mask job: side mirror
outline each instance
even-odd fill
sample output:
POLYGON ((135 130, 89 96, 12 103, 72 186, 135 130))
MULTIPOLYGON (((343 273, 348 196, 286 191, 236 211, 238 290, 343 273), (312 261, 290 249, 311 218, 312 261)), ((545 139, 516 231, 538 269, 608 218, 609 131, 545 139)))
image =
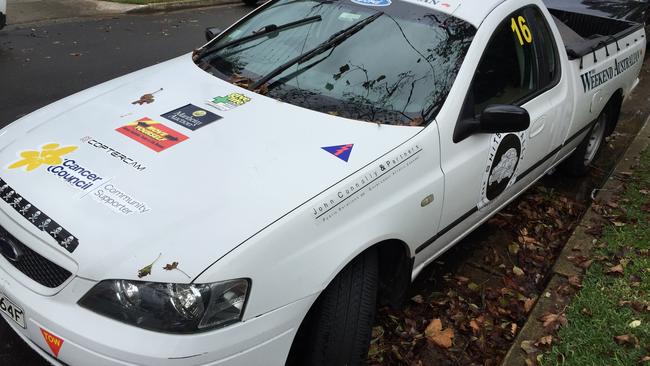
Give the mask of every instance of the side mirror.
POLYGON ((523 108, 511 105, 506 105, 494 104, 486 107, 478 118, 473 117, 465 118, 459 120, 454 131, 453 142, 457 143, 474 134, 479 133, 496 133, 517 132, 525 130, 530 126, 530 118, 528 112, 523 108))
POLYGON ((496 133, 517 132, 527 130, 530 124, 530 118, 528 112, 523 108, 511 105, 489 105, 484 109, 479 118, 479 124, 480 132, 485 133, 496 133))
POLYGON ((220 34, 223 31, 219 28, 215 27, 207 27, 205 31, 205 37, 207 41, 210 41, 220 34))

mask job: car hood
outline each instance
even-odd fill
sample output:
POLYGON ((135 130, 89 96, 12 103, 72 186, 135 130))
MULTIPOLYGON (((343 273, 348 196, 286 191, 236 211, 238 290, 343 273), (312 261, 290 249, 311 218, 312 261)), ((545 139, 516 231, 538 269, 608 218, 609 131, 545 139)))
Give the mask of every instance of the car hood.
POLYGON ((159 281, 189 281, 228 252, 294 209, 416 134, 422 128, 387 126, 350 120, 312 111, 274 100, 227 83, 201 70, 186 55, 81 92, 25 117, 4 130, 0 138, 0 199, 0 208, 40 239, 42 244, 55 248, 76 263, 78 276, 98 280, 108 278, 142 278, 159 281), (177 261, 180 271, 163 271, 163 265, 177 261), (145 267, 155 262, 150 275, 145 267))

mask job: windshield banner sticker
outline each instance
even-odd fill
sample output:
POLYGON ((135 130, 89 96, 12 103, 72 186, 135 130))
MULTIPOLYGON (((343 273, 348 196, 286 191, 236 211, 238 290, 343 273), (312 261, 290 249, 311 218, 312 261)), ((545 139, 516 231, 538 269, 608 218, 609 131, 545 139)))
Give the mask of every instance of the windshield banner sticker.
POLYGON ((344 161, 344 162, 348 162, 352 149, 354 145, 352 144, 348 144, 344 145, 338 145, 334 146, 322 147, 320 148, 322 149, 344 161))
POLYGON ((351 0, 352 2, 360 5, 369 6, 387 6, 391 5, 391 0, 351 0))
POLYGON ((398 149, 393 155, 382 159, 371 165, 371 168, 353 178, 348 182, 341 186, 336 193, 331 194, 329 198, 321 201, 318 205, 312 207, 311 213, 317 224, 328 221, 374 190, 378 188, 392 177, 398 174, 418 160, 422 149, 418 144, 407 148, 398 149))
POLYGON ((147 117, 144 117, 135 122, 130 123, 115 130, 116 131, 130 138, 155 151, 158 152, 162 151, 179 143, 188 139, 188 137, 166 126, 159 122, 154 121, 147 117))
POLYGON ((3 180, 0 178, 0 196, 4 202, 10 205, 10 207, 26 219, 35 227, 42 231, 51 237, 62 247, 72 254, 79 244, 78 239, 56 222, 32 204, 25 198, 20 195, 3 180))
POLYGON ((211 101, 205 102, 209 105, 221 111, 227 111, 250 102, 251 98, 239 93, 232 93, 225 96, 220 96, 216 97, 211 101))
POLYGON ((205 126, 222 118, 222 117, 213 113, 200 108, 191 104, 187 104, 187 105, 161 115, 163 117, 193 131, 205 126))
POLYGON ((637 50, 627 57, 623 59, 614 59, 614 65, 598 72, 591 70, 580 75, 584 93, 596 88, 621 74, 637 63, 642 57, 642 50, 637 50))
POLYGON ((481 199, 477 206, 480 210, 484 208, 508 188, 516 182, 519 165, 525 155, 526 137, 526 131, 518 133, 503 134, 497 133, 491 137, 489 153, 483 178, 481 192, 481 199))

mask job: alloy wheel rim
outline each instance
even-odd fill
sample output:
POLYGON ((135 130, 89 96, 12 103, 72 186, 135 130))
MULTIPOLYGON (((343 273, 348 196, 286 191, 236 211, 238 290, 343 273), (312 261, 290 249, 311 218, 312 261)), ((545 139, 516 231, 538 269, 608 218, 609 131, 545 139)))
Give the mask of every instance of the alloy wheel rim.
POLYGON ((595 158, 595 157, 602 142, 605 130, 606 124, 606 114, 601 114, 592 130, 587 146, 584 158, 584 165, 587 166, 591 164, 595 158))

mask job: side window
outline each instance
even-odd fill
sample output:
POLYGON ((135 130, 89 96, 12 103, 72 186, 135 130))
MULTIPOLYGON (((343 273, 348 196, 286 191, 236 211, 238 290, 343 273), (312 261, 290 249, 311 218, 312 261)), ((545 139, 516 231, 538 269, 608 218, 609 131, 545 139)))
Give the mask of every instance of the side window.
POLYGON ((529 13, 526 8, 512 14, 503 21, 496 30, 493 37, 487 46, 475 74, 471 92, 474 106, 473 111, 475 115, 479 115, 488 104, 514 104, 539 90, 538 62, 535 52, 535 42, 528 17, 529 13))
POLYGON ((558 81, 560 74, 559 58, 555 40, 551 32, 547 21, 539 9, 534 8, 529 10, 533 13, 535 21, 535 26, 539 33, 540 53, 540 60, 545 67, 541 69, 545 72, 540 77, 540 84, 542 85, 542 89, 547 88, 558 81))

